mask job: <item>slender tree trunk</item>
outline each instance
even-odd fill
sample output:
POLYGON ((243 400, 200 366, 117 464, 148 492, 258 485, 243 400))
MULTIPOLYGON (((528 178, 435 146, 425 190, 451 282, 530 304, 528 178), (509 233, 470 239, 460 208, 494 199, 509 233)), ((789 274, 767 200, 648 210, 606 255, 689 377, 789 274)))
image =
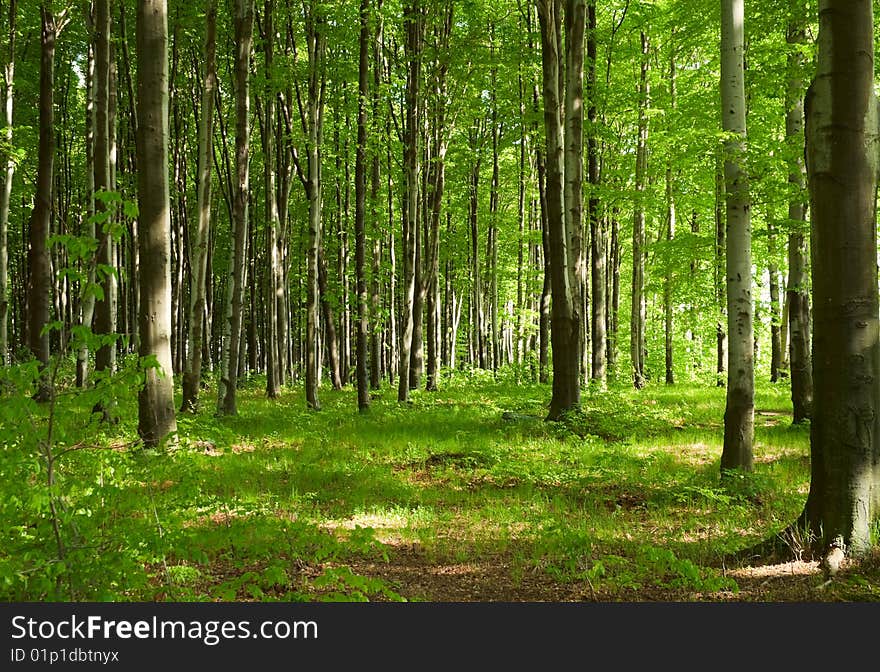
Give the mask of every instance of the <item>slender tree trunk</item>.
POLYGON ((403 329, 399 356, 400 365, 398 387, 398 401, 406 403, 409 399, 410 381, 409 376, 415 319, 414 308, 416 285, 416 253, 418 218, 418 201, 420 162, 419 133, 420 106, 421 56, 424 21, 420 0, 411 0, 404 8, 405 50, 408 64, 405 99, 406 110, 404 148, 405 198, 406 202, 403 237, 403 269, 404 295, 402 315, 403 329))
POLYGON ((234 66, 236 111, 235 162, 236 182, 234 186, 233 213, 234 231, 231 263, 227 286, 229 311, 227 317, 229 322, 226 328, 229 337, 224 346, 224 366, 218 390, 218 412, 234 416, 237 412, 237 389, 240 367, 245 285, 247 236, 249 219, 249 171, 250 117, 249 75, 253 30, 253 0, 235 0, 234 21, 236 50, 234 66))
MULTIPOLYGON (((95 0, 95 118, 94 149, 94 189, 109 192, 112 188, 110 128, 111 15, 110 0, 95 0)), ((116 333, 117 302, 117 277, 115 273, 115 242, 113 234, 114 212, 107 199, 96 197, 94 206, 101 228, 97 256, 98 272, 98 283, 101 288, 101 300, 95 302, 95 334, 111 338, 116 333)), ((97 351, 95 359, 95 371, 109 375, 114 372, 116 359, 116 340, 103 344, 97 351)), ((104 403, 95 407, 106 420, 112 420, 112 412, 104 403)))
MULTIPOLYGON (((94 184, 95 176, 94 172, 95 98, 95 42, 93 38, 88 45, 87 69, 85 75, 86 83, 86 131, 85 135, 86 181, 88 194, 87 217, 85 230, 90 239, 96 239, 94 184)), ((95 265, 87 259, 86 281, 88 288, 82 297, 80 308, 80 325, 91 330, 93 326, 95 299, 95 265)), ((88 382, 89 368, 89 348, 87 339, 83 339, 77 351, 76 374, 76 387, 84 388, 88 382)), ((85 10, 87 24, 92 35, 95 31, 93 6, 85 10)), ((7 133, 11 132, 11 117, 7 133)))
MULTIPOLYGON (((788 237, 788 261, 789 271, 787 287, 788 325, 790 348, 789 364, 793 410, 793 422, 798 424, 812 416, 813 386, 810 344, 810 320, 808 254, 807 237, 805 231, 795 230, 788 237)), ((792 14, 794 18, 788 27, 787 40, 792 47, 788 60, 789 75, 786 120, 786 137, 793 147, 789 169, 789 184, 794 187, 793 196, 789 202, 788 217, 791 222, 800 222, 802 228, 806 229, 806 208, 802 195, 806 189, 805 168, 803 160, 804 126, 803 78, 804 56, 797 49, 806 42, 806 7, 795 0, 792 14)))
POLYGON ((724 180, 723 157, 722 152, 717 152, 716 157, 715 184, 715 207, 714 211, 715 235, 714 277, 715 281, 715 294, 718 318, 716 325, 716 384, 720 387, 725 387, 725 376, 727 369, 727 337, 726 324, 727 306, 726 302, 727 290, 725 267, 725 254, 727 233, 726 228, 726 215, 724 201, 724 180))
POLYGON ((267 75, 267 83, 263 124, 264 174, 264 192, 266 219, 266 239, 265 248, 266 260, 264 282, 265 324, 266 393, 269 400, 279 397, 283 364, 279 344, 280 339, 278 316, 283 296, 279 296, 279 286, 278 279, 280 262, 279 257, 279 231, 281 227, 276 187, 275 108, 276 95, 272 78, 274 50, 274 0, 266 0, 264 7, 264 24, 263 31, 264 63, 267 75))
MULTIPOLYGON (((667 262, 667 269, 664 281, 664 321, 665 343, 665 381, 667 385, 675 384, 674 371, 674 331, 673 308, 673 279, 672 264, 667 262)), ((676 207, 673 177, 672 161, 668 157, 666 165, 667 242, 671 245, 676 235, 676 207)), ((676 68, 674 48, 674 32, 673 34, 669 66, 669 78, 670 108, 674 111, 676 107, 676 68)))
POLYGON ((50 340, 48 329, 50 318, 50 295, 52 283, 49 243, 54 177, 55 132, 54 127, 54 71, 56 32, 56 22, 48 1, 44 0, 40 8, 41 21, 40 80, 38 169, 34 205, 29 222, 27 311, 29 346, 32 354, 40 364, 41 372, 34 398, 42 402, 49 401, 52 394, 47 368, 50 356, 50 340))
POLYGON ((141 358, 153 358, 158 366, 148 368, 145 373, 145 383, 139 394, 139 413, 138 432, 146 447, 156 447, 177 431, 173 395, 173 370, 171 353, 170 202, 168 171, 168 42, 167 9, 165 0, 139 0, 137 16, 138 88, 138 162, 139 250, 141 260, 139 333, 141 358))
POLYGON ((811 485, 804 515, 811 531, 815 533, 826 550, 837 548, 852 556, 865 555, 872 543, 871 527, 880 510, 880 347, 878 317, 876 205, 878 122, 878 101, 873 92, 873 59, 874 47, 872 5, 869 1, 819 0, 818 70, 806 97, 806 161, 812 218, 812 281, 815 311, 813 354, 815 396, 811 429, 811 485))
POLYGON ((9 344, 8 331, 9 317, 8 254, 8 226, 12 186, 15 168, 15 160, 11 151, 13 139, 13 112, 17 0, 10 0, 8 7, 6 57, 3 66, 3 89, 4 127, 3 136, 8 148, 5 154, 5 172, 3 185, 0 189, 0 366, 9 363, 9 344))
POLYGON ((632 277, 630 335, 630 355, 633 382, 635 389, 642 389, 646 382, 644 363, 644 349, 646 322, 644 293, 645 281, 645 215, 644 194, 647 175, 647 144, 648 128, 647 109, 649 102, 648 63, 649 47, 647 35, 641 32, 641 59, 639 93, 639 115, 637 135, 635 189, 635 206, 632 245, 633 264, 632 277))
POLYGON ((768 256, 770 260, 768 264, 768 286, 770 302, 771 328, 771 382, 778 382, 782 374, 782 339, 780 313, 779 270, 775 258, 778 252, 776 230, 775 224, 768 219, 768 256))
POLYGON ((598 191, 600 182, 599 167, 599 154, 596 125, 597 119, 597 99, 598 95, 596 73, 597 43, 596 0, 589 0, 587 4, 587 28, 588 108, 589 130, 587 142, 588 162, 588 179, 590 186, 588 205, 588 213, 590 227, 591 281, 592 300, 591 327, 592 339, 591 378, 601 386, 605 386, 607 375, 606 353, 607 345, 606 312, 606 265, 604 221, 600 215, 598 191))
POLYGON ((722 473, 731 469, 751 470, 753 466, 754 398, 753 305, 751 291, 751 257, 750 202, 748 176, 745 168, 746 146, 746 101, 744 89, 743 28, 744 19, 743 0, 722 0, 721 67, 722 125, 729 138, 724 144, 724 163, 727 230, 726 263, 729 352, 726 410, 724 417, 724 444, 721 461, 722 473))
MULTIPOLYGON (((372 253, 370 309, 373 322, 370 338, 370 389, 378 390, 381 386, 382 372, 382 345, 381 294, 382 272, 381 262, 382 258, 382 229, 379 217, 379 196, 381 175, 380 166, 380 152, 378 147, 372 147, 371 152, 370 210, 372 229, 372 253)), ((373 132, 377 134, 381 132, 379 121, 381 77, 381 62, 380 47, 382 40, 382 23, 381 14, 382 0, 378 0, 375 13, 375 30, 372 56, 373 60, 373 87, 371 91, 372 119, 373 132)))
POLYGON ((537 166, 539 189, 541 232, 541 253, 543 277, 542 286, 539 302, 539 383, 549 383, 550 318, 551 291, 550 252, 549 229, 549 217, 546 190, 546 170, 545 161, 542 153, 537 151, 537 166))
POLYGON ((610 225, 611 233, 609 244, 609 287, 610 298, 608 314, 608 367, 613 372, 617 371, 618 352, 617 348, 619 328, 620 282, 620 273, 621 261, 620 248, 619 215, 618 205, 613 206, 610 225))
POLYGON ((308 57, 308 92, 305 125, 307 131, 308 165, 306 192, 309 204, 307 264, 306 357, 306 399, 308 407, 314 410, 321 409, 318 397, 320 366, 318 343, 319 320, 318 305, 320 299, 319 280, 321 263, 320 254, 322 234, 322 212, 323 208, 321 170, 321 149, 323 129, 324 60, 326 47, 323 18, 319 13, 316 3, 312 0, 305 8, 308 57))
POLYGON ((357 139, 355 177, 355 252, 357 303, 356 372, 359 411, 363 412, 369 409, 370 400, 368 384, 367 355, 367 342, 369 329, 368 318, 366 272, 366 185, 367 151, 367 107, 369 92, 369 49, 370 31, 369 22, 371 13, 369 0, 361 0, 360 11, 359 64, 357 117, 357 139))
POLYGON ((211 215, 211 176, 212 170, 214 102, 217 84, 216 65, 216 29, 217 9, 216 0, 206 0, 206 34, 204 51, 205 65, 204 81, 200 111, 197 186, 197 224, 190 244, 191 256, 192 282, 188 309, 188 340, 186 364, 183 377, 183 395, 181 411, 197 412, 201 378, 204 334, 203 327, 205 320, 208 277, 207 273, 211 215))

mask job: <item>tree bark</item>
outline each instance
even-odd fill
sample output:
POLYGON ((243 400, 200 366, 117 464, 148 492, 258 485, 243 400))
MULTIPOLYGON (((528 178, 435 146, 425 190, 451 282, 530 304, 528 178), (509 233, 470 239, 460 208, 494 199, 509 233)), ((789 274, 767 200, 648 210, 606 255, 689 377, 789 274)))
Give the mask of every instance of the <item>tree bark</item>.
POLYGON ((14 90, 15 50, 17 0, 10 0, 8 7, 6 57, 3 66, 3 93, 4 127, 3 136, 8 148, 5 158, 5 171, 3 185, 0 189, 0 365, 9 364, 9 346, 8 329, 9 319, 8 226, 12 186, 15 168, 15 161, 11 150, 13 139, 13 112, 14 90))
POLYGON ((743 44, 743 27, 744 19, 743 0, 722 0, 721 75, 722 126, 727 136, 724 145, 724 164, 727 230, 726 253, 727 303, 729 352, 726 407, 724 418, 724 443, 721 461, 721 472, 737 469, 749 471, 753 468, 754 409, 754 378, 753 305, 751 291, 751 243, 749 186, 746 168, 746 101, 744 87, 743 44))
POLYGON ((210 238, 214 103, 217 85, 216 62, 216 29, 217 9, 216 0, 206 0, 206 32, 204 52, 205 64, 204 83, 202 93, 199 127, 199 139, 197 177, 197 219, 191 242, 191 257, 192 281, 188 311, 188 340, 186 364, 183 377, 183 395, 181 411, 197 412, 201 378, 203 343, 205 336, 203 329, 206 311, 208 245, 210 238))
POLYGON ((158 366, 150 366, 145 373, 145 383, 139 394, 138 433, 146 447, 158 446, 177 431, 173 400, 173 372, 170 342, 171 333, 170 200, 168 169, 168 37, 166 0, 139 0, 137 16, 138 90, 137 116, 138 120, 138 159, 139 251, 141 260, 139 334, 140 358, 153 358, 158 366))
POLYGON ((572 222, 580 222, 581 190, 572 188, 578 177, 566 175, 566 166, 582 164, 582 145, 565 136, 568 128, 576 137, 578 126, 577 114, 583 115, 582 89, 565 97, 570 104, 564 104, 561 89, 565 82, 576 89, 583 76, 583 58, 573 58, 572 54, 578 53, 582 56, 585 20, 585 0, 567 0, 566 15, 567 54, 562 53, 562 3, 558 0, 539 0, 538 4, 542 49, 544 114, 547 151, 547 193, 552 304, 551 309, 551 334, 553 354, 553 392, 547 420, 559 420, 568 412, 577 410, 580 405, 580 316, 576 292, 578 250, 571 249, 573 239, 568 227, 572 222), (570 69, 563 75, 564 63, 571 63, 570 69))
POLYGON ((411 356, 413 343, 414 323, 414 306, 416 286, 416 256, 420 162, 419 133, 420 105, 421 57, 424 21, 422 8, 419 0, 411 0, 404 8, 405 49, 408 65, 405 98, 406 113, 405 118, 404 157, 405 193, 406 203, 403 236, 403 296, 402 317, 403 329, 400 346, 398 392, 398 402, 409 402, 411 356))
POLYGON ((369 333, 366 274, 366 189, 367 149, 367 106, 369 93, 369 49, 370 31, 369 22, 371 13, 369 0, 361 0, 360 9, 359 64, 357 115, 357 137, 355 179, 355 264, 357 300, 356 371, 358 397, 358 410, 363 412, 368 410, 370 403, 367 358, 367 342, 369 333))
POLYGON ((38 163, 36 190, 33 209, 29 220, 28 277, 27 300, 28 342, 31 353, 40 364, 41 372, 34 397, 38 401, 47 402, 52 394, 47 368, 50 356, 50 340, 48 330, 50 315, 50 297, 52 279, 49 249, 49 240, 54 178, 55 133, 54 124, 54 71, 56 32, 56 21, 48 2, 44 1, 40 8, 41 24, 39 130, 38 163))
POLYGON ((788 216, 792 227, 797 223, 805 230, 793 230, 788 239, 788 262, 789 270, 787 288, 789 347, 789 365, 793 411, 793 422, 797 424, 809 419, 812 413, 813 392, 812 365, 810 347, 810 319, 808 255, 806 213, 805 203, 802 195, 806 188, 804 159, 804 123, 803 78, 804 56, 797 49, 806 42, 806 9, 796 0, 793 4, 792 20, 788 27, 787 40, 791 47, 787 63, 789 71, 786 122, 786 136, 792 148, 788 180, 793 189, 793 195, 789 203, 788 216))
POLYGON ((598 93, 596 71, 597 47, 597 31, 596 4, 595 0, 589 0, 587 4, 588 28, 587 37, 588 107, 589 131, 587 141, 589 194, 588 207, 590 231, 591 277, 591 348, 592 352, 591 365, 591 379, 602 387, 606 384, 607 372, 607 340, 606 317, 607 308, 606 283, 606 232, 603 225, 604 221, 600 215, 598 191, 600 185, 599 164, 599 152, 597 134, 597 99, 598 93))
MULTIPOLYGON (((665 344, 665 381, 667 385, 675 384, 674 371, 674 331, 673 308, 673 265, 667 261, 667 269, 664 280, 664 322, 665 344)), ((667 159, 666 168, 667 241, 671 246, 676 234, 676 207, 672 163, 671 159, 667 159)), ((668 79, 670 99, 670 108, 674 111, 676 107, 676 66, 674 48, 674 44, 671 48, 668 79)))
MULTIPOLYGON (((100 300, 95 302, 95 334, 114 340, 103 344, 95 353, 95 371, 109 376, 114 372, 116 361, 116 344, 115 339, 117 311, 117 278, 115 264, 114 209, 105 198, 95 197, 94 207, 100 226, 97 257, 97 277, 101 292, 100 300)), ((111 161, 110 122, 111 23, 110 0, 95 0, 95 123, 94 144, 94 190, 108 192, 112 189, 111 161)), ((95 410, 101 413, 105 420, 111 420, 111 409, 102 403, 97 405, 95 410)))
POLYGON ((223 369, 218 390, 218 412, 229 415, 237 415, 237 387, 240 368, 246 265, 246 253, 249 211, 250 98, 249 93, 249 75, 253 30, 253 0, 235 0, 234 17, 235 42, 236 46, 234 64, 236 120, 235 143, 235 179, 233 205, 233 236, 232 257, 227 285, 228 324, 225 328, 229 336, 224 346, 223 369))
POLYGON ((644 194, 647 175, 647 146, 648 128, 647 109, 649 101, 648 63, 649 47, 647 35, 641 32, 641 57, 639 95, 639 109, 637 134, 635 185, 635 205, 632 244, 632 254, 633 258, 631 290, 630 353, 633 386, 637 389, 642 389, 646 383, 644 350, 646 321, 644 293, 645 283, 645 215, 644 194))
POLYGON ((815 394, 811 432, 811 486, 805 510, 806 523, 827 550, 837 548, 854 557, 866 553, 871 545, 871 524, 876 519, 880 502, 880 326, 878 320, 876 189, 878 174, 878 102, 873 92, 873 13, 870 1, 819 0, 818 70, 806 97, 806 161, 812 218, 812 278, 815 312, 813 351, 815 394))

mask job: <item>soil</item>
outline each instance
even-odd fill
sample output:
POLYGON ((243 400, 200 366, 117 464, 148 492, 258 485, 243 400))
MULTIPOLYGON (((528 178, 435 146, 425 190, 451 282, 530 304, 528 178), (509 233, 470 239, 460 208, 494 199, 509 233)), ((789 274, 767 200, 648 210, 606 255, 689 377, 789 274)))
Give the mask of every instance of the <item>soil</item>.
POLYGON ((704 593, 659 586, 645 586, 615 593, 605 592, 588 581, 574 582, 561 582, 537 568, 522 572, 511 557, 500 555, 478 561, 458 562, 436 562, 415 546, 398 547, 386 562, 363 561, 350 563, 352 570, 363 575, 382 579, 395 591, 409 600, 436 602, 636 602, 651 601, 674 602, 809 602, 878 600, 877 590, 853 594, 850 580, 858 569, 859 577, 875 586, 880 585, 880 557, 873 557, 858 567, 844 567, 832 581, 827 583, 818 562, 794 561, 780 563, 749 565, 727 570, 726 574, 734 579, 739 587, 737 592, 727 591, 704 593))

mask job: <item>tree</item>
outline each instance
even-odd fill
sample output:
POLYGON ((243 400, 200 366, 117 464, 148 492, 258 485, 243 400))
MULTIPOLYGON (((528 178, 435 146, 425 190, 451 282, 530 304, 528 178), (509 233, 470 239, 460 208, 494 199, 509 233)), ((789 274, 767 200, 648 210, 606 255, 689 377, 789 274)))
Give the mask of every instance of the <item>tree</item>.
POLYGON ((249 76, 253 31, 253 0, 236 0, 234 21, 236 41, 235 64, 236 131, 235 136, 235 167, 236 179, 234 189, 233 214, 234 227, 233 244, 233 255, 227 289, 227 316, 224 328, 229 334, 224 346, 223 364, 218 393, 218 411, 232 416, 237 413, 237 391, 242 335, 242 319, 246 265, 246 254, 249 206, 250 99, 249 90, 249 76))
POLYGON ((537 0, 541 35, 544 115, 546 139, 546 179, 549 256, 552 298, 551 311, 551 336, 553 360, 553 392, 548 415, 548 420, 558 420, 566 413, 580 407, 580 314, 578 301, 576 265, 578 261, 578 250, 572 247, 580 238, 573 238, 569 227, 581 222, 582 198, 577 172, 582 171, 582 143, 580 134, 583 120, 583 55, 586 7, 584 0, 567 0, 565 7, 565 46, 563 51, 563 10, 561 0, 537 0))
POLYGON ((649 41, 644 29, 641 33, 641 51, 635 177, 635 189, 636 193, 632 240, 632 277, 630 333, 630 357, 632 368, 633 384, 636 389, 642 389, 646 384, 645 361, 646 326, 645 283, 645 247, 646 243, 645 222, 645 200, 644 195, 648 170, 647 159, 648 120, 647 111, 649 103, 650 85, 648 77, 649 63, 649 41))
POLYGON ((57 27, 50 0, 44 0, 40 6, 41 28, 40 90, 39 123, 40 133, 36 190, 29 226, 27 313, 28 343, 31 353, 40 364, 42 372, 38 381, 35 399, 44 402, 49 401, 52 393, 47 370, 50 357, 50 340, 49 329, 52 279, 49 249, 49 240, 54 178, 55 133, 54 126, 54 74, 57 27))
POLYGON ((211 218, 211 181, 212 169, 214 104, 217 85, 216 62, 216 29, 217 11, 216 0, 206 0, 206 33, 204 51, 205 74, 201 102, 201 114, 199 126, 197 201, 197 216, 190 247, 191 255, 192 282, 188 310, 188 338, 181 410, 195 412, 198 407, 198 399, 201 381, 202 358, 206 305, 208 248, 211 218))
POLYGON ((145 446, 156 447, 177 431, 173 395, 173 371, 171 351, 170 204, 168 169, 168 36, 166 0, 138 0, 136 29, 138 62, 137 95, 138 211, 140 273, 139 354, 142 360, 153 359, 156 366, 147 366, 144 385, 139 393, 138 414, 138 432, 145 446))
POLYGON ((751 291, 751 242, 749 186, 746 165, 746 102, 744 85, 743 36, 744 13, 743 0, 722 0, 721 29, 721 91, 722 127, 726 135, 724 145, 724 166, 727 232, 726 241, 727 312, 728 322, 728 369, 726 406, 724 418, 724 443, 721 461, 722 472, 735 469, 751 470, 753 465, 754 409, 753 309, 751 291))
POLYGON ((15 166, 15 162, 12 151, 15 54, 16 20, 17 16, 17 0, 10 0, 7 15, 7 39, 5 60, 3 64, 3 103, 5 128, 3 136, 7 146, 5 153, 5 172, 2 189, 0 189, 0 366, 8 363, 9 343, 8 332, 9 310, 9 301, 8 234, 9 212, 15 166))
POLYGON ((874 40, 872 3, 867 0, 819 0, 818 68, 806 97, 806 164, 810 196, 812 251, 812 280, 814 303, 813 372, 815 392, 811 430, 811 483, 803 520, 830 556, 837 550, 853 556, 864 554, 871 546, 871 522, 876 519, 880 504, 880 334, 877 275, 876 190, 878 175, 878 102, 873 92, 874 40))
POLYGON ((358 396, 358 407, 361 412, 368 410, 370 401, 367 362, 368 317, 366 273, 366 180, 367 158, 367 108, 369 92, 369 75, 370 5, 369 0, 361 0, 360 9, 360 32, 359 41, 357 139, 355 176, 355 242, 357 302, 356 373, 358 396))
MULTIPOLYGON (((113 186, 111 182, 110 109, 110 68, 111 21, 110 0, 95 0, 95 101, 94 170, 95 206, 96 220, 101 224, 101 234, 98 238, 97 267, 97 278, 101 287, 100 300, 95 302, 95 332, 110 340, 101 345, 96 352, 95 371, 111 375, 115 367, 116 355, 115 339, 117 310, 117 289, 114 252, 115 248, 113 210, 107 197, 100 197, 99 190, 109 194, 113 186)), ((110 409, 102 402, 96 408, 106 421, 111 419, 110 409)))
POLYGON ((419 0, 411 0, 404 8, 405 50, 408 65, 405 98, 405 134, 404 141, 405 211, 403 233, 403 288, 404 294, 402 312, 403 327, 400 350, 400 369, 398 385, 398 402, 409 402, 411 356, 413 348, 413 337, 415 321, 414 308, 416 285, 418 210, 420 163, 419 133, 421 102, 421 80, 422 44, 424 32, 424 15, 419 0))
POLYGON ((805 10, 800 0, 793 0, 791 7, 792 16, 787 27, 787 41, 790 47, 788 58, 788 88, 786 100, 786 136, 790 142, 789 183, 793 188, 788 207, 789 226, 793 228, 788 239, 788 326, 790 342, 790 370, 794 423, 801 423, 811 416, 813 391, 812 366, 810 348, 810 315, 807 260, 809 254, 805 231, 793 227, 800 226, 806 227, 803 193, 806 187, 804 158, 804 122, 803 77, 801 73, 805 59, 799 48, 806 42, 805 10))

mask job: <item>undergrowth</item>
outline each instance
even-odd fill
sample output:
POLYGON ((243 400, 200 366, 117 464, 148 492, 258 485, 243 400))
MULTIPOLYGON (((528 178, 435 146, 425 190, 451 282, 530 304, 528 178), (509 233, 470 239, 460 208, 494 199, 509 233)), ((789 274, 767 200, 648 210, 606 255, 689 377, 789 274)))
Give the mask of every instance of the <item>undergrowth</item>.
MULTIPOLYGON (((437 393, 413 392, 411 405, 400 406, 392 389, 374 392, 369 414, 357 414, 354 390, 321 390, 322 412, 307 411, 301 388, 286 388, 278 401, 265 400, 260 379, 247 382, 241 391, 238 417, 214 417, 210 390, 203 390, 203 412, 179 416, 179 440, 166 450, 150 452, 138 448, 130 365, 114 378, 80 393, 65 383, 63 365, 54 409, 34 403, 27 394, 35 369, 9 367, 0 383, 0 509, 6 533, 0 553, 0 600, 287 600, 424 600, 381 574, 402 552, 417 553, 427 561, 464 563, 497 557, 509 559, 512 579, 537 572, 560 584, 583 584, 594 599, 627 600, 658 594, 684 599, 728 599, 740 589, 722 558, 784 528, 801 510, 809 478, 808 428, 790 426, 785 385, 758 387, 755 473, 720 483, 719 464, 724 391, 701 383, 585 391, 583 410, 563 423, 544 422, 549 387, 517 380, 479 379, 459 374, 437 393), (109 426, 91 413, 96 394, 113 399, 120 422, 109 426)), ((841 599, 877 599, 876 589, 856 576, 840 588, 841 599)))

